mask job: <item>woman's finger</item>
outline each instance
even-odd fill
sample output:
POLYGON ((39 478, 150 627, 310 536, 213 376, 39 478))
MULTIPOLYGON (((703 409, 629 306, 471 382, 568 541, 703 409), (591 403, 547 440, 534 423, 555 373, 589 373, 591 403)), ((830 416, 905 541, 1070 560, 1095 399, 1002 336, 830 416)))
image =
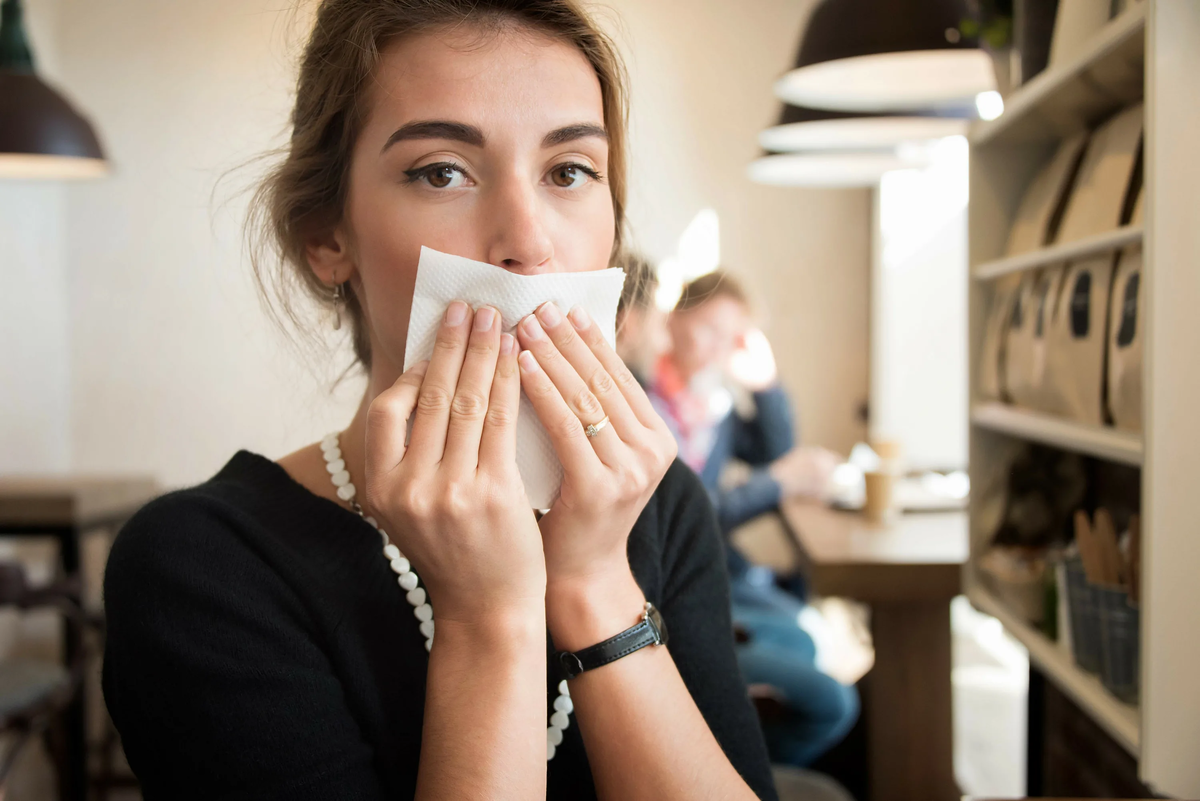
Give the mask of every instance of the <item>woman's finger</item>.
POLYGON ((387 475, 405 456, 407 424, 417 403, 417 399, 429 362, 424 360, 415 365, 399 377, 394 384, 373 399, 368 410, 365 439, 367 444, 365 459, 366 480, 370 480, 375 476, 387 475))
POLYGON ((659 431, 666 430, 663 422, 636 378, 605 339, 599 327, 581 307, 575 307, 568 315, 577 333, 612 379, 638 420, 647 428, 659 431))
POLYGON ((481 469, 493 470, 496 474, 511 468, 515 461, 516 439, 516 424, 519 411, 521 385, 517 360, 518 347, 514 337, 506 333, 501 336, 499 354, 496 364, 479 450, 478 462, 481 469))
POLYGON ((521 344, 533 353, 572 411, 584 425, 601 423, 607 415, 610 423, 592 439, 592 444, 603 463, 614 467, 627 453, 626 442, 636 441, 644 429, 597 360, 576 334, 573 327, 552 303, 546 303, 526 319, 517 327, 521 344), (601 398, 601 392, 606 397, 607 405, 601 398))
POLYGON ((440 461, 444 452, 451 403, 458 383, 468 339, 471 315, 469 307, 460 300, 450 304, 437 334, 433 354, 418 397, 409 449, 410 457, 428 465, 440 461))
POLYGON ((450 408, 443 464, 457 474, 475 470, 478 464, 480 443, 489 401, 500 341, 499 315, 492 307, 482 307, 475 312, 466 352, 450 408))
POLYGON ((547 430, 556 453, 566 472, 571 473, 581 478, 587 487, 590 476, 594 476, 602 467, 600 459, 585 433, 584 425, 576 414, 567 404, 532 352, 525 349, 519 356, 521 384, 539 419, 547 430))

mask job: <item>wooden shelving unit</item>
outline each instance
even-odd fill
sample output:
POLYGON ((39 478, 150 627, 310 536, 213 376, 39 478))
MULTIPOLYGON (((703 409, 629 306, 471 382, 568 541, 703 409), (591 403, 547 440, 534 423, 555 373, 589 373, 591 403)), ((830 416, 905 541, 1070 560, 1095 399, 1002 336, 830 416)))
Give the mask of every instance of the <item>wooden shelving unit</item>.
POLYGON ((1197 501, 1195 455, 1200 452, 1200 371, 1195 360, 1200 338, 1200 228, 1196 221, 1200 166, 1200 2, 1192 0, 1134 0, 1123 14, 1110 22, 1078 58, 1045 71, 1007 98, 1005 114, 993 121, 978 123, 970 131, 969 285, 971 556, 964 569, 964 586, 974 606, 996 617, 1029 651, 1031 662, 1138 759, 1140 779, 1157 793, 1173 797, 1200 798, 1200 763, 1194 752, 1200 738, 1200 642, 1195 626, 1200 615, 1200 510, 1197 501), (977 573, 976 561, 989 544, 994 517, 983 499, 985 491, 1003 481, 1016 443, 1037 442, 1113 462, 1140 467, 1142 518, 1141 688, 1139 705, 1124 704, 1075 664, 1067 651, 1009 611, 977 573), (1144 333, 1143 434, 1087 425, 986 400, 977 395, 980 348, 996 278, 1141 243, 1143 250, 1144 333), (1144 100, 1143 224, 1013 257, 1004 256, 1009 230, 1024 190, 1064 137, 1089 129, 1119 109, 1144 100))
POLYGON ((1102 30, 1088 49, 1073 61, 1046 70, 1033 78, 1005 101, 1005 113, 994 120, 977 124, 969 135, 973 145, 980 145, 1000 141, 1021 142, 1060 137, 1087 127, 1116 109, 1142 98, 1144 90, 1145 27, 1148 2, 1139 2, 1112 21, 1102 30))
POLYGON ((971 422, 978 427, 1075 452, 1134 466, 1141 466, 1143 459, 1143 445, 1141 435, 1117 430, 1110 427, 1085 425, 1045 414, 998 403, 984 403, 973 407, 971 422))
POLYGON ((1138 755, 1140 746, 1140 725, 1138 709, 1113 697, 1095 676, 1084 671, 1075 664, 1069 651, 1011 613, 1000 600, 981 585, 976 584, 968 590, 968 597, 976 608, 999 619, 1007 631, 1028 649, 1030 660, 1036 665, 1079 705, 1090 711, 1096 721, 1118 742, 1132 754, 1138 755))
POLYGON ((1059 244, 1031 252, 1003 258, 979 265, 972 273, 977 280, 991 280, 1007 274, 1029 270, 1048 265, 1057 264, 1108 251, 1113 251, 1127 246, 1142 243, 1144 228, 1140 225, 1130 225, 1078 241, 1059 244))

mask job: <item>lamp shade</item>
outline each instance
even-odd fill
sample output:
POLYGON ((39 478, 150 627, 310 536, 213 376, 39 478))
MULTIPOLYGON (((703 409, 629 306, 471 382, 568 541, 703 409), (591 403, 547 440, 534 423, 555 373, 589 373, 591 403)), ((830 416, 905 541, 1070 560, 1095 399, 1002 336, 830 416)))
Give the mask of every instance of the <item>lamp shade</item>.
POLYGON ((793 105, 852 112, 875 112, 953 106, 973 101, 978 93, 995 90, 995 77, 990 57, 959 31, 959 23, 970 15, 965 0, 825 0, 812 12, 793 68, 774 84, 776 97, 793 105))
POLYGON ((964 134, 971 116, 967 108, 956 108, 949 112, 921 114, 862 114, 827 111, 784 105, 779 124, 764 130, 759 134, 759 143, 764 150, 775 153, 833 150, 870 150, 895 147, 903 142, 922 141, 964 134))
POLYGON ((100 143, 90 123, 61 95, 34 74, 32 58, 25 35, 21 10, 18 0, 3 0, 0 10, 0 178, 22 178, 65 179, 98 177, 107 173, 107 166, 100 143))
POLYGON ((925 161, 914 154, 891 152, 830 152, 771 154, 756 159, 748 165, 747 176, 755 183, 785 187, 837 188, 848 187, 864 187, 876 185, 885 173, 894 170, 925 166, 925 161))

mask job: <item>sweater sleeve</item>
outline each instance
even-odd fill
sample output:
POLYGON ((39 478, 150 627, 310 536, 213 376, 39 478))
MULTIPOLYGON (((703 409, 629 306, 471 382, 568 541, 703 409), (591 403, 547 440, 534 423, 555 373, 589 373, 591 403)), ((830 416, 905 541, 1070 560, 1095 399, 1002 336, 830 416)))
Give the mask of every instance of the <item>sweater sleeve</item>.
POLYGON ((301 600, 238 534, 240 526, 251 524, 217 502, 186 490, 157 500, 136 515, 113 542, 104 580, 107 628, 102 680, 105 700, 147 801, 158 799, 294 799, 371 801, 385 796, 373 764, 371 750, 345 704, 342 688, 328 659, 312 635, 301 600))
POLYGON ((710 496, 717 512, 721 530, 727 534, 740 525, 760 515, 778 508, 782 495, 780 485, 764 466, 753 470, 745 483, 726 489, 719 489, 710 496))
POLYGON ((789 397, 782 387, 778 385, 752 394, 757 414, 751 419, 736 418, 734 437, 734 454, 740 459, 755 466, 768 464, 781 456, 792 448, 795 442, 795 426, 789 397))
POLYGON ((729 589, 723 545, 709 500, 697 476, 677 459, 663 479, 673 490, 664 494, 659 519, 665 541, 663 551, 664 577, 662 612, 668 629, 668 646, 693 699, 728 758, 760 799, 777 799, 761 728, 735 660, 729 589))

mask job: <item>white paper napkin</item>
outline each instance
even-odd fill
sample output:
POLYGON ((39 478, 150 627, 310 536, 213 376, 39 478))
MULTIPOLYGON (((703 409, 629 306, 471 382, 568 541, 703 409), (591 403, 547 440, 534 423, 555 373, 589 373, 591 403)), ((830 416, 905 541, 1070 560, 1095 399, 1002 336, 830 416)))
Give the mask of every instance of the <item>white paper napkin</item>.
MULTIPOLYGON (((565 312, 578 305, 588 312, 610 345, 614 345, 617 307, 625 276, 623 271, 615 268, 589 272, 519 275, 499 267, 422 247, 419 262, 406 345, 404 369, 431 357, 438 328, 447 307, 453 300, 461 300, 476 308, 487 305, 497 308, 502 318, 502 330, 511 333, 519 322, 545 302, 552 301, 565 312)), ((562 469, 547 434, 526 396, 522 393, 517 425, 516 461, 530 502, 535 508, 548 509, 557 495, 561 483, 562 469)))

